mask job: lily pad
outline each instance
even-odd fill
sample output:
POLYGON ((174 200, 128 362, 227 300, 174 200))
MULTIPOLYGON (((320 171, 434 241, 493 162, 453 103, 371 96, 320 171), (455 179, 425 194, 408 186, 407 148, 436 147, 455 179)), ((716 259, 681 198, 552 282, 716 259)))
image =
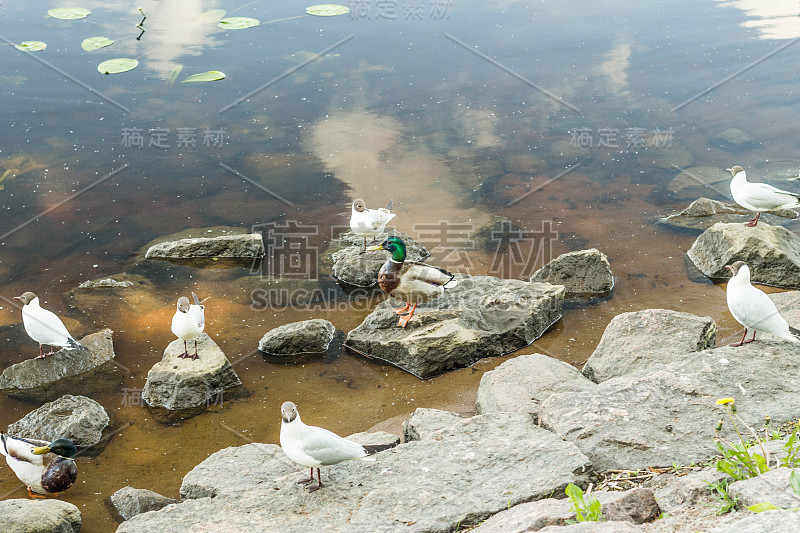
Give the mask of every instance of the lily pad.
POLYGON ((47 45, 45 42, 37 41, 25 41, 21 43, 14 46, 19 50, 32 52, 35 51, 40 51, 46 49, 47 45))
POLYGON ((76 8, 59 8, 51 9, 47 12, 51 17, 64 20, 73 20, 87 17, 92 12, 88 9, 82 8, 76 8))
POLYGON ((88 38, 83 40, 81 44, 82 49, 86 51, 91 51, 99 49, 105 47, 110 46, 114 41, 102 36, 88 38))
POLYGON ((260 21, 258 19, 243 17, 232 17, 219 20, 218 26, 222 28, 229 29, 244 29, 260 25, 260 21))
POLYGON ((320 16, 335 16, 349 13, 351 9, 343 5, 331 4, 321 4, 319 5, 314 5, 306 8, 306 13, 311 15, 320 16))
POLYGON ((137 67, 139 63, 138 60, 129 58, 115 58, 102 62, 97 68, 100 73, 108 75, 109 74, 113 74, 125 72, 133 69, 137 67))
POLYGON ((215 9, 217 10, 212 10, 199 14, 196 18, 196 22, 216 22, 225 17, 226 11, 222 9, 215 9))
POLYGON ((180 83, 195 82, 205 82, 221 80, 225 78, 225 73, 218 71, 210 71, 202 73, 195 74, 188 77, 180 83))

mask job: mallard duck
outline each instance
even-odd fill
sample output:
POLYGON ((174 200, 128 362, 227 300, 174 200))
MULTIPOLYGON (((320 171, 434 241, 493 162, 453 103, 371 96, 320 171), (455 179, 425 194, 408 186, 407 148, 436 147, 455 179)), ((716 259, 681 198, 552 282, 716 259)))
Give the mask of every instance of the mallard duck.
POLYGON ((366 239, 370 236, 374 238, 385 231, 385 225, 397 215, 390 213, 394 202, 390 200, 385 208, 373 209, 367 209, 364 200, 360 199, 356 199, 352 205, 350 224, 351 231, 358 236, 363 237, 364 241, 362 252, 366 250, 366 239))
POLYGON ((387 250, 393 255, 381 268, 378 275, 378 283, 382 290, 394 298, 406 302, 405 307, 394 310, 399 314, 409 313, 399 319, 398 326, 405 327, 411 319, 418 304, 441 296, 445 290, 456 286, 457 282, 453 274, 443 269, 423 263, 406 261, 406 247, 403 240, 393 236, 385 240, 379 245, 369 248, 370 251, 387 250))
POLYGON ((180 297, 177 302, 177 309, 172 319, 171 328, 172 332, 180 339, 184 341, 185 352, 178 357, 197 359, 199 356, 197 350, 197 343, 196 338, 203 332, 205 323, 204 312, 204 307, 196 294, 191 292, 195 303, 190 305, 188 297, 180 297), (189 355, 186 340, 195 340, 195 355, 189 355))
POLYGON ((31 292, 26 292, 22 295, 13 298, 24 304, 22 311, 23 323, 26 333, 35 341, 39 343, 40 353, 37 359, 53 355, 53 346, 69 349, 84 349, 81 345, 72 337, 59 317, 52 312, 41 307, 37 296, 31 292), (43 353, 43 344, 50 347, 50 353, 43 353))
POLYGON ((754 218, 744 224, 750 227, 756 226, 761 212, 782 208, 793 208, 800 207, 800 196, 796 193, 785 191, 764 183, 752 183, 747 181, 746 174, 742 166, 735 166, 727 170, 733 176, 730 185, 731 194, 737 203, 749 210, 758 212, 754 218))
POLYGON ((45 441, 16 437, 0 432, 0 453, 6 456, 6 461, 16 475, 27 487, 31 498, 42 498, 46 495, 56 496, 73 485, 77 477, 77 469, 74 459, 78 451, 72 441, 62 438, 49 443, 45 441))

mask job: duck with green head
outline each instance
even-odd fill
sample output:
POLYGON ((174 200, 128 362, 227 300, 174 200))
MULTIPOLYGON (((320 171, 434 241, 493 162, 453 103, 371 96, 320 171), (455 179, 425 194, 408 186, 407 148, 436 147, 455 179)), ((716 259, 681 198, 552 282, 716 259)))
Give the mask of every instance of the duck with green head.
POLYGON ((77 469, 74 459, 77 454, 77 448, 71 440, 62 438, 49 443, 45 441, 16 437, 0 432, 0 454, 5 455, 8 464, 17 476, 28 488, 28 492, 31 498, 43 498, 47 495, 55 496, 71 487, 77 478, 77 469))
POLYGON ((441 296, 445 290, 456 286, 457 282, 453 274, 445 270, 425 263, 406 261, 406 247, 404 241, 397 237, 391 236, 379 245, 368 249, 373 251, 386 250, 392 254, 390 258, 381 268, 378 275, 378 283, 382 290, 392 297, 405 302, 405 306, 394 311, 399 314, 408 313, 399 319, 398 326, 405 327, 412 318, 417 305, 441 296))

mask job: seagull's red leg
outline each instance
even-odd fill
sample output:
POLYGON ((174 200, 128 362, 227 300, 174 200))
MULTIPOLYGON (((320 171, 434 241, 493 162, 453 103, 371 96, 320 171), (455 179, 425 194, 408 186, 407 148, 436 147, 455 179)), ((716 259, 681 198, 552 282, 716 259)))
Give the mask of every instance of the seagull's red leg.
POLYGON ((311 469, 310 477, 306 479, 303 479, 297 482, 299 484, 307 484, 313 481, 313 466, 311 469))
POLYGON ((185 339, 184 342, 185 349, 183 354, 179 355, 179 358, 185 358, 190 357, 188 353, 188 349, 185 339))
POLYGON ((744 342, 747 335, 747 327, 746 329, 745 327, 743 336, 740 342, 730 344, 730 346, 736 347, 741 346, 745 343, 746 342, 744 342))
POLYGON ((414 304, 411 308, 408 315, 401 317, 398 323, 398 326, 402 327, 406 327, 408 323, 412 318, 415 310, 418 304, 414 304))
POLYGON ((755 341, 756 332, 754 329, 752 338, 748 341, 744 341, 742 342, 743 344, 750 343, 755 341))
POLYGON ((195 338, 195 353, 192 357, 193 360, 195 360, 199 358, 197 345, 197 341, 195 338))
POLYGON ((760 216, 760 212, 757 212, 757 214, 755 218, 745 223, 745 226, 751 227, 755 227, 756 226, 760 216))

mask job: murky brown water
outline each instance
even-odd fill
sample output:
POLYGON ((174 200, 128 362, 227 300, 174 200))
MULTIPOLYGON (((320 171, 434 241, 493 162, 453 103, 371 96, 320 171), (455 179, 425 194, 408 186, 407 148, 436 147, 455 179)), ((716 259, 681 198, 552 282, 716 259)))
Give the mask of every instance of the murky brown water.
MULTIPOLYGON (((671 112, 676 105, 780 45, 767 39, 793 37, 793 19, 783 18, 777 35, 749 3, 675 2, 653 11, 631 1, 576 6, 514 2, 451 6, 446 18, 425 10, 423 18, 305 17, 297 6, 196 0, 168 3, 144 0, 147 31, 138 42, 130 29, 142 17, 128 4, 84 2, 94 13, 84 21, 41 19, 48 7, 0 4, 5 37, 15 42, 37 38, 49 42, 41 57, 93 87, 91 94, 22 54, 12 54, 0 79, 0 213, 0 367, 35 356, 37 347, 22 331, 20 313, 8 299, 31 289, 79 336, 110 326, 124 378, 123 389, 95 393, 119 430, 99 456, 78 458, 79 482, 61 497, 82 509, 85 533, 113 531, 116 526, 102 502, 126 484, 176 497, 183 475, 213 452, 252 441, 278 443, 280 403, 295 400, 306 421, 345 434, 377 428, 399 433, 401 421, 420 406, 471 414, 480 377, 508 358, 493 358, 427 381, 350 354, 287 365, 267 361, 255 351, 259 337, 279 324, 324 317, 345 333, 358 325, 372 308, 348 305, 347 295, 334 289, 328 307, 253 309, 250 268, 198 268, 144 260, 142 247, 157 237, 194 228, 300 223, 316 230, 307 243, 321 254, 335 232, 347 227, 351 200, 360 196, 373 208, 394 200, 397 229, 422 238, 443 222, 455 233, 456 271, 524 278, 550 258, 567 251, 597 247, 609 256, 617 282, 613 296, 597 303, 568 303, 562 320, 532 345, 513 355, 541 352, 581 367, 592 352, 609 321, 618 313, 656 307, 712 316, 718 323, 720 342, 733 340, 741 331, 726 310, 724 287, 691 281, 683 256, 695 237, 654 223, 701 194, 725 200, 725 186, 676 191, 669 186, 679 167, 746 166, 754 177, 789 176, 796 167, 794 125, 800 115, 793 48, 683 109, 671 112), (176 299, 191 290, 206 298, 207 333, 222 347, 251 396, 223 401, 202 415, 175 425, 160 424, 137 399, 149 370, 173 339, 169 326, 176 299), (516 263, 483 228, 498 231, 503 220, 529 232, 556 231, 542 255, 516 263), (62 297, 82 282, 124 272, 136 277, 138 287, 107 301, 83 299, 83 315, 62 297), (252 16, 271 23, 236 32, 198 23, 197 14, 221 7, 231 16, 252 16), (212 84, 166 84, 169 73, 180 63, 186 75, 213 69, 226 71, 226 80, 212 84), (727 152, 710 139, 728 128, 744 129, 758 142, 740 153, 727 152), (124 130, 168 130, 168 148, 125 146, 124 130), (352 39, 227 111, 222 108, 351 34, 352 39), (125 55, 140 58, 141 67, 125 75, 99 76, 96 62, 125 55), (119 45, 84 54, 75 43, 104 32, 119 45), (201 145, 202 131, 225 130, 225 142, 215 148, 201 145), (198 131, 197 147, 178 146, 180 127, 198 131), (579 109, 578 113, 510 74, 509 69, 579 109), (642 128, 647 146, 626 146, 625 133, 642 128), (599 146, 601 129, 617 130, 616 146, 599 146), (578 129, 588 130, 591 146, 575 141, 578 129), (98 92, 125 105, 130 114, 97 97, 98 92), (484 53, 500 66, 469 52, 459 41, 484 53)), ((37 406, 0 397, 0 428, 17 420, 37 406)), ((0 498, 27 497, 11 471, 0 466, 0 498)))

